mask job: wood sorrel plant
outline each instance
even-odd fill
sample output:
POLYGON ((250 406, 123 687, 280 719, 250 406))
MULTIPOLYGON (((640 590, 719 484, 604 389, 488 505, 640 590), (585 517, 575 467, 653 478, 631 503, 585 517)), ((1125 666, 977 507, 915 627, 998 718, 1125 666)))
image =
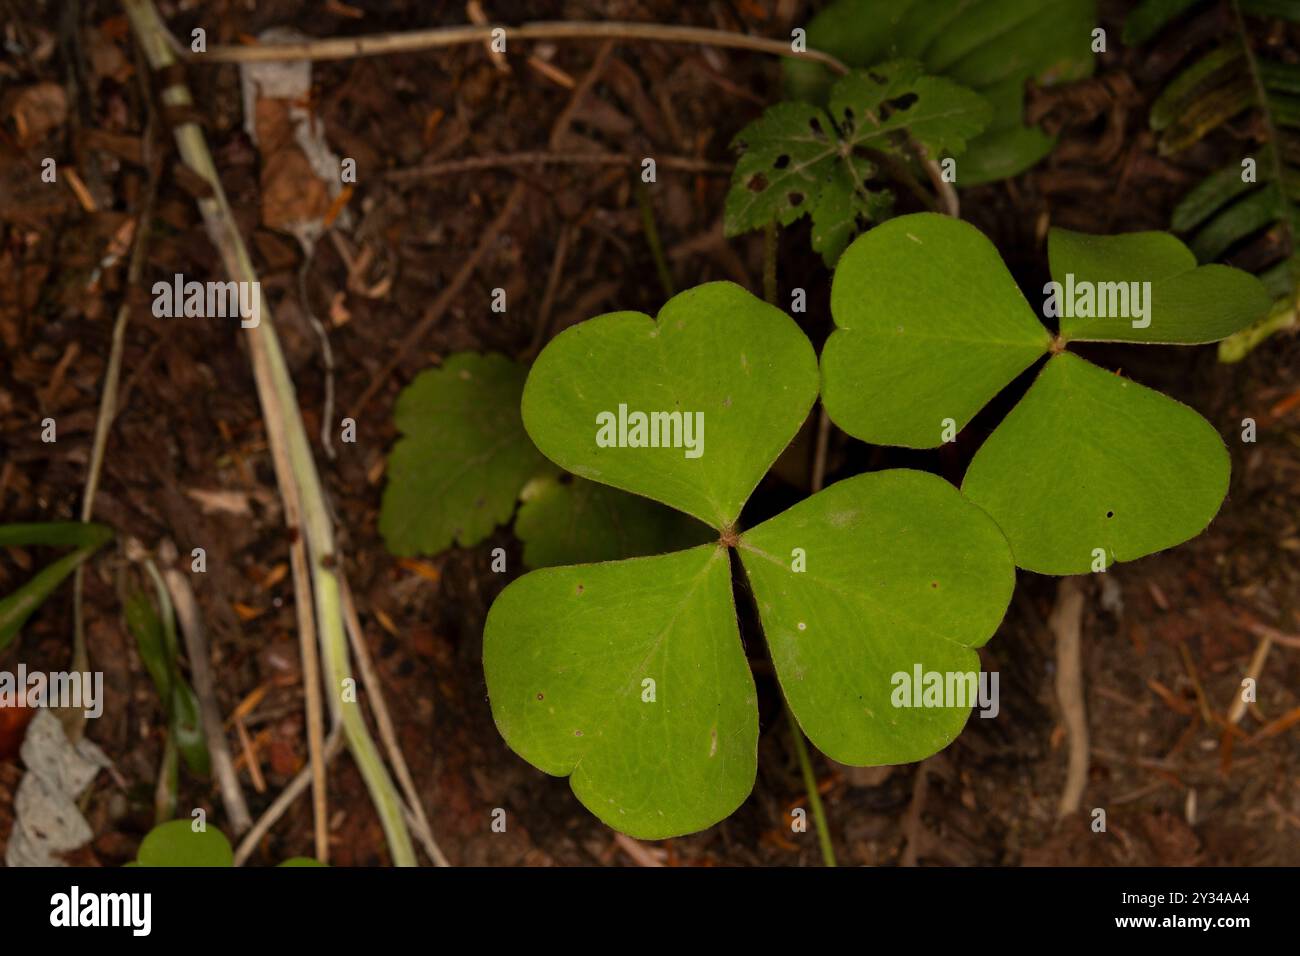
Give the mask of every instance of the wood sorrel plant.
POLYGON ((525 383, 523 425, 541 453, 578 476, 657 500, 711 525, 718 541, 672 554, 533 571, 506 587, 489 612, 484 639, 484 668, 495 720, 510 747, 547 773, 569 776, 577 797, 603 821, 635 837, 664 838, 708 827, 733 811, 753 787, 758 732, 755 690, 739 635, 729 558, 734 551, 752 589, 782 691, 804 733, 829 757, 856 766, 919 761, 950 743, 969 717, 970 700, 916 708, 897 703, 897 674, 978 672, 977 652, 1002 620, 1014 585, 1014 565, 1058 575, 1096 570, 1182 542, 1206 527, 1225 495, 1229 460, 1216 431, 1193 410, 1064 351, 1070 341, 1211 342, 1253 322, 1269 305, 1263 286, 1247 274, 1220 266, 1200 267, 1177 239, 1157 232, 1101 238, 1055 230, 1048 245, 1055 284, 1045 290, 1062 329, 1055 337, 1038 321, 989 241, 972 226, 946 217, 923 213, 893 220, 856 240, 839 261, 831 294, 836 327, 822 357, 821 390, 828 415, 848 433, 878 443, 930 448, 950 439, 998 392, 1041 357, 1050 356, 1033 387, 974 458, 961 493, 934 475, 895 469, 843 480, 749 530, 735 524, 749 495, 807 416, 818 393, 818 366, 811 345, 789 317, 730 283, 710 283, 671 298, 655 320, 639 312, 602 315, 563 332, 544 350, 525 383), (683 454, 687 416, 702 418, 701 455, 683 454))
POLYGON ((782 689, 809 738, 835 760, 858 765, 910 762, 932 754, 956 737, 969 712, 960 708, 901 709, 891 706, 891 674, 914 671, 977 672, 976 648, 992 635, 1009 601, 1015 573, 1006 541, 990 518, 936 476, 903 470, 858 476, 829 487, 774 518, 742 533, 735 524, 748 497, 805 419, 818 393, 817 359, 807 338, 788 316, 730 283, 710 283, 671 298, 656 320, 639 312, 606 314, 562 332, 540 355, 526 383, 522 404, 525 427, 540 451, 574 474, 658 500, 712 526, 718 541, 668 555, 534 571, 506 587, 489 612, 484 639, 485 675, 497 725, 510 746, 544 772, 570 776, 575 795, 602 820, 634 837, 661 838, 703 829, 730 814, 748 794, 755 778, 758 728, 755 690, 737 625, 730 555, 734 550, 751 585, 782 689), (703 415, 703 454, 690 458, 673 443, 674 413, 703 415), (628 422, 612 448, 600 432, 610 413, 628 422))
POLYGON ((823 401, 831 420, 848 433, 868 442, 928 449, 953 438, 998 392, 1043 356, 1050 356, 1027 394, 978 451, 965 476, 962 492, 1002 527, 1020 567, 1052 575, 1086 573, 1174 546, 1198 534, 1213 519, 1227 491, 1229 465, 1227 452, 1215 428, 1190 408, 1065 351, 1073 342, 1211 343, 1242 329, 1266 313, 1271 301, 1262 283, 1244 271, 1219 265, 1198 266, 1192 253, 1170 234, 1154 232, 1098 237, 1054 229, 1048 239, 1052 278, 1044 308, 1059 318, 1060 334, 1054 338, 1036 317, 990 242, 970 224, 930 213, 892 220, 862 237, 847 250, 835 275, 830 302, 836 326, 822 353, 823 401))

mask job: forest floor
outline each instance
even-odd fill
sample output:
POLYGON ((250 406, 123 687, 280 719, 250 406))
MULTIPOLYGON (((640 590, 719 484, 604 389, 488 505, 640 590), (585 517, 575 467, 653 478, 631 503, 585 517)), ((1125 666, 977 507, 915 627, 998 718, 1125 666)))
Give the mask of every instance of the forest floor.
MULTIPOLYGON (((480 546, 409 561, 389 556, 376 527, 396 393, 420 370, 461 349, 526 354, 540 326, 554 332, 605 310, 657 311, 662 299, 630 172, 622 167, 498 165, 397 178, 388 173, 443 161, 545 150, 687 157, 715 164, 689 173, 660 166, 652 202, 677 287, 723 277, 760 290, 762 235, 723 240, 721 219, 731 136, 780 96, 779 63, 759 53, 626 41, 609 48, 590 96, 565 109, 601 53, 601 43, 560 41, 510 55, 503 70, 478 46, 314 64, 311 103, 336 154, 356 158, 360 177, 347 212, 310 256, 276 224, 313 198, 267 165, 245 131, 238 67, 192 67, 188 74, 220 172, 272 303, 310 436, 319 435, 328 372, 302 300, 329 328, 335 413, 356 419, 357 442, 317 450, 363 624, 411 768, 444 851, 455 864, 632 864, 624 844, 577 803, 565 780, 544 776, 507 749, 490 718, 480 658, 485 611, 507 580, 489 570, 490 549, 505 546, 515 569, 520 548, 506 527, 480 546), (523 196, 461 293, 410 350, 397 346, 464 264, 518 183, 523 196), (490 311, 492 288, 507 290, 509 312, 490 311), (490 829, 496 807, 508 811, 506 833, 490 829)), ((1300 632, 1300 341, 1279 337, 1236 366, 1219 365, 1213 348, 1106 348, 1106 364, 1195 406, 1224 435, 1234 463, 1230 495, 1208 532, 1185 545, 1090 578, 1084 625, 1084 687, 1093 748, 1082 811, 1058 821, 1068 746, 1054 694, 1053 579, 1022 573, 1007 620, 981 656, 1001 676, 999 716, 972 720, 953 746, 919 765, 860 770, 812 756, 842 864, 1121 865, 1300 864, 1300 648, 1275 643, 1257 674, 1259 702, 1241 721, 1245 737, 1226 748, 1221 723, 1261 642, 1252 621, 1300 632), (1259 423, 1256 443, 1239 440, 1245 417, 1259 423), (1107 832, 1092 832, 1092 808, 1106 808, 1107 832)), ((85 586, 88 653, 106 678, 105 713, 88 731, 114 762, 85 802, 95 838, 72 862, 114 866, 130 859, 151 822, 164 723, 156 694, 124 624, 115 582, 126 540, 206 548, 207 574, 194 579, 209 632, 223 714, 240 713, 251 742, 240 776, 256 817, 306 762, 306 747, 288 544, 246 347, 236 324, 157 319, 142 305, 127 329, 121 399, 94 513, 118 538, 88 565, 85 586)), ((4 0, 6 56, 0 76, 0 521, 77 518, 130 236, 148 186, 143 132, 148 116, 122 11, 100 0, 37 7, 4 0), (32 172, 48 154, 76 173, 84 192, 41 184, 32 172), (58 443, 42 443, 40 421, 56 418, 58 443)), ((1145 117, 1174 57, 1119 48, 1123 4, 1103 4, 1103 25, 1116 40, 1090 81, 1031 94, 1029 108, 1062 134, 1052 158, 1016 180, 962 192, 962 214, 990 235, 1026 291, 1043 287, 1049 225, 1094 232, 1166 228, 1176 198, 1230 153, 1231 143, 1210 141, 1174 162, 1158 156, 1145 117)), ((648 847, 651 858, 673 865, 817 864, 814 836, 790 834, 788 808, 807 802, 770 668, 757 660, 762 729, 755 791, 731 818, 703 833, 648 847)), ((177 37, 202 24, 215 44, 288 24, 319 36, 465 22, 461 3, 271 0, 251 5, 204 1, 159 6, 177 37)), ((643 20, 785 35, 808 4, 755 0, 684 5, 656 0, 543 0, 486 5, 505 19, 643 20)), ((187 183, 170 151, 162 163, 144 277, 222 277, 187 183)), ((329 770, 332 862, 365 865, 388 862, 381 830, 355 766, 343 755, 329 770)), ((71 584, 66 584, 0 657, 0 669, 67 667, 72 629, 71 584)), ((809 249, 807 220, 782 232, 778 283, 810 290, 803 326, 818 346, 829 330, 827 270, 809 249)), ((904 461, 957 477, 988 429, 978 420, 947 456, 874 450, 836 434, 827 480, 904 461)), ((311 801, 301 797, 251 860, 254 864, 312 853, 311 801)), ((0 851, 11 826, 19 729, 0 719, 0 851)), ((798 492, 811 444, 805 432, 759 494, 772 502, 798 492)), ((14 590, 47 555, 15 549, 0 555, 0 595, 14 590)), ((209 784, 185 780, 181 805, 220 808, 209 784)), ((763 657, 761 637, 747 633, 750 656, 763 657)))

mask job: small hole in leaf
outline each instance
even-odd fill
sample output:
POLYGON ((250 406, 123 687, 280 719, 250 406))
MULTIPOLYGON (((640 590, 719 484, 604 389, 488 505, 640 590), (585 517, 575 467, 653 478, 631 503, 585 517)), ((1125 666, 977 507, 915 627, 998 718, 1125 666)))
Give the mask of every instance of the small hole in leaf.
POLYGON ((918 99, 917 93, 909 93, 899 97, 886 101, 886 105, 889 109, 898 111, 905 110, 915 103, 918 99))
POLYGON ((792 192, 788 194, 787 198, 791 206, 795 206, 796 207, 801 205, 804 199, 804 194, 797 192, 792 192))
POLYGON ((778 156, 773 165, 775 169, 782 170, 788 167, 791 158, 787 154, 783 154, 778 156))
POLYGON ((545 699, 544 698, 544 694, 540 692, 536 695, 536 699, 540 701, 545 699))
POLYGON ((869 74, 870 79, 877 84, 885 84, 887 81, 886 77, 877 72, 871 71, 869 74))
POLYGON ((576 593, 580 595, 583 594, 585 589, 583 585, 579 583, 576 588, 576 593))
POLYGON ((809 122, 809 126, 812 133, 818 138, 824 138, 825 134, 818 119, 813 117, 809 122))
POLYGON ((931 588, 934 589, 938 589, 939 585, 940 584, 936 581, 932 581, 931 584, 931 588))
POLYGON ((1115 515, 1113 511, 1108 511, 1106 515, 1107 518, 1111 518, 1115 515))
POLYGON ((765 176, 761 173, 757 173, 748 180, 747 187, 751 192, 762 192, 767 188, 768 182, 765 176))
POLYGON ((575 730, 574 732, 574 736, 577 737, 582 737, 584 733, 580 730, 575 730))

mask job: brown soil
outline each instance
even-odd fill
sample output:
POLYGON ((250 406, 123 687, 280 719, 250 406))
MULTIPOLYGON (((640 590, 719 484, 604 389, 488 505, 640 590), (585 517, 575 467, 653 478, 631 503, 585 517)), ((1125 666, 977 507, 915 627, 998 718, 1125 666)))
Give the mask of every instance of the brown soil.
MULTIPOLYGON (((338 413, 356 417, 358 439, 329 460, 317 446, 364 626, 411 767, 445 852, 455 864, 628 864, 633 858, 573 797, 565 780, 545 777, 507 749, 491 722, 480 661, 483 617, 504 581, 489 570, 489 551, 504 545, 516 567, 520 549, 506 528, 479 547, 406 563, 387 554, 375 527, 395 394, 419 370, 460 349, 526 354, 537 332, 562 230, 573 236, 555 282, 550 333, 610 309, 657 310, 662 298, 628 170, 562 164, 462 171, 399 183, 379 173, 449 159, 542 150, 600 44, 562 41, 536 49, 546 73, 515 52, 500 72, 480 47, 315 64, 312 101, 334 149, 362 170, 341 244, 322 240, 306 267, 309 308, 329 326, 338 413), (519 208, 445 315, 406 353, 393 351, 463 264, 517 182, 525 184, 519 208), (498 286, 512 305, 504 315, 487 307, 498 286), (495 807, 509 811, 505 834, 489 828, 495 807), (356 405, 378 374, 374 398, 356 405)), ((858 771, 813 756, 841 862, 860 864, 1300 864, 1300 756, 1295 728, 1275 721, 1300 714, 1300 648, 1275 644, 1258 676, 1259 697, 1229 749, 1220 722, 1260 641, 1249 622, 1299 631, 1300 344, 1278 338, 1235 367, 1217 364, 1213 349, 1109 349, 1109 365, 1193 404, 1224 434, 1235 465, 1230 496, 1207 533, 1178 549, 1119 567, 1088 583, 1084 661, 1092 756, 1083 813, 1057 821, 1067 750, 1054 695, 1053 580, 1023 573, 1007 619, 983 657, 1001 676, 1001 715, 972 722, 954 745, 921 765, 858 771), (1090 831, 1091 808, 1107 809, 1107 834, 1090 831), (1258 420, 1258 443, 1239 441, 1244 417, 1258 420)), ((74 862, 110 866, 128 860, 150 823, 163 724, 156 694, 123 622, 115 583, 126 539, 207 549, 208 574, 194 578, 213 646, 222 713, 260 693, 246 721, 266 789, 240 774, 256 815, 304 764, 306 751, 288 544, 245 344, 235 323, 168 324, 140 306, 127 329, 122 396, 94 512, 118 537, 89 567, 85 587, 88 651, 107 677, 105 714, 89 731, 117 766, 94 786, 86 810, 97 838, 74 862)), ((21 51, 0 65, 0 521, 71 520, 78 515, 115 312, 127 292, 125 256, 101 268, 139 212, 149 177, 142 159, 146 111, 121 11, 97 0, 50 12, 6 0, 5 43, 21 51), (84 183, 87 203, 31 173, 48 154, 84 183), (32 99, 25 130, 12 119, 13 96, 42 82, 65 109, 32 99), (41 442, 40 421, 57 420, 58 443, 41 442)), ((990 234, 1027 290, 1044 282, 1048 225, 1102 232, 1165 227, 1175 199, 1233 149, 1215 138, 1175 163, 1156 155, 1145 112, 1173 58, 1119 50, 1104 55, 1094 80, 1032 96, 1030 107, 1063 133, 1053 158, 1018 180, 963 193, 963 215, 990 234)), ((779 96, 778 65, 758 53, 621 42, 556 150, 693 157, 726 163, 731 135, 779 96)), ((319 435, 326 380, 317 339, 298 295, 299 243, 263 224, 276 185, 244 130, 237 69, 213 66, 189 72, 214 155, 274 307, 310 436, 319 435)), ((651 848, 672 865, 816 864, 814 836, 789 834, 787 809, 806 800, 769 669, 760 660, 760 771, 753 794, 733 817, 708 831, 651 848)), ((666 171, 662 166, 652 203, 678 288, 722 277, 760 288, 762 236, 721 240, 725 173, 666 171)), ((462 5, 394 2, 228 4, 205 0, 162 12, 178 37, 203 24, 215 44, 287 23, 319 36, 464 22, 462 5)), ((784 36, 810 3, 756 0, 684 5, 654 0, 539 0, 485 5, 504 19, 618 19, 678 22, 784 36)), ((174 274, 222 279, 186 178, 165 152, 143 285, 174 274)), ((337 864, 386 863, 385 843, 358 773, 345 755, 330 770, 332 856, 337 864)), ((0 666, 67 667, 72 620, 70 583, 38 612, 0 666)), ((802 223, 781 236, 781 287, 828 285, 802 223)), ((258 864, 312 852, 310 804, 301 798, 253 859, 258 864)), ((0 849, 22 766, 0 721, 0 849)), ((836 436, 828 480, 892 459, 836 436)), ((10 592, 48 556, 35 550, 0 555, 0 595, 10 592)), ((825 294, 812 291, 805 326, 816 342, 827 333, 825 294)), ((207 784, 186 780, 181 805, 220 808, 207 784)), ((802 473, 810 443, 801 437, 778 474, 802 473)), ((1124 4, 1107 4, 1103 23, 1117 40, 1124 4)), ((763 492, 779 500, 800 490, 773 478, 763 492)), ((935 456, 922 462, 947 473, 963 464, 935 456)), ((962 442, 979 445, 979 421, 962 442)))

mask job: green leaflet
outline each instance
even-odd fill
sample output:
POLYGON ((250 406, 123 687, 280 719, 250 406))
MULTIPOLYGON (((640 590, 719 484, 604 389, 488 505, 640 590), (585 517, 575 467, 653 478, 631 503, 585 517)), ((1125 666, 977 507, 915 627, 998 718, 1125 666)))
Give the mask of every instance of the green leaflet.
POLYGON ((993 635, 1008 605, 1014 584, 1014 567, 1001 532, 991 519, 940 478, 922 472, 896 470, 857 476, 837 483, 742 535, 738 549, 752 588, 783 691, 807 736, 830 758, 853 765, 897 764, 923 759, 954 740, 969 716, 973 695, 964 706, 902 709, 892 703, 899 675, 930 672, 979 674, 979 657, 973 650, 993 635), (799 552, 807 565, 797 571, 799 552))
POLYGON ((1115 561, 1129 561, 1177 545, 1199 534, 1215 515, 1227 491, 1230 465, 1227 452, 1216 430, 1195 411, 1155 391, 1122 378, 1066 352, 1049 361, 1026 396, 978 451, 961 486, 966 496, 993 516, 1009 539, 1018 566, 1041 573, 1063 575, 1100 570, 1115 561))
POLYGON ((166 822, 154 828, 146 835, 137 852, 137 865, 149 867, 229 867, 233 865, 233 851, 228 840, 222 832, 214 827, 207 827, 195 832, 191 821, 182 819, 166 822))
POLYGON ((1110 236, 1095 236, 1054 228, 1049 235, 1049 257, 1059 310, 1047 314, 1059 315, 1062 338, 1077 341, 1123 341, 1172 344, 1200 344, 1218 341, 1250 325, 1266 314, 1272 301, 1260 281, 1242 270, 1215 264, 1198 267, 1193 253, 1174 236, 1156 231, 1110 236), (1083 311, 1077 307, 1081 294, 1093 302, 1083 311))
POLYGON ((545 466, 542 458, 525 436, 517 402, 528 370, 503 356, 459 353, 448 358, 442 367, 424 371, 400 394, 395 412, 396 427, 403 433, 390 454, 379 524, 389 550, 395 554, 438 553, 454 543, 466 548, 484 540, 497 525, 510 520, 520 488, 545 466))
POLYGON ((746 499, 807 416, 817 392, 816 357, 806 337, 789 317, 730 282, 712 282, 679 294, 666 303, 656 320, 638 312, 604 314, 563 331, 543 350, 530 373, 522 401, 523 421, 538 449, 573 474, 658 500, 721 530, 735 522, 746 499), (651 447, 662 432, 671 447, 651 447), (636 428, 635 415, 646 416, 644 427, 636 428), (615 445, 601 447, 601 438, 615 445))
POLYGON ((883 218, 892 206, 892 194, 871 182, 879 178, 885 165, 907 166, 914 161, 905 144, 908 136, 934 156, 962 153, 968 138, 978 134, 988 123, 989 108, 982 98, 950 80, 923 75, 919 64, 901 61, 847 74, 832 86, 827 110, 808 103, 786 102, 772 107, 738 134, 732 146, 741 150, 727 197, 724 228, 729 237, 773 223, 787 225, 810 211, 813 221, 813 246, 830 266, 865 223, 883 218))
MULTIPOLYGON (((1094 67, 1090 33, 1096 25, 1096 0, 834 0, 807 24, 808 47, 831 53, 852 68, 866 68, 898 57, 919 60, 927 73, 948 78, 985 96, 993 105, 992 118, 984 132, 973 140, 959 161, 958 185, 968 186, 1016 175, 1039 161, 1054 144, 1053 138, 1023 123, 1023 93, 1027 80, 1048 84, 1078 79, 1090 75, 1094 67)), ((818 104, 825 101, 831 81, 831 72, 816 62, 793 59, 785 63, 787 95, 818 104)))
POLYGON ((923 448, 941 445, 947 419, 959 430, 1005 386, 1046 352, 1052 338, 1034 315, 989 239, 969 224, 936 214, 918 214, 896 218, 859 237, 841 258, 832 284, 831 307, 836 326, 822 354, 822 399, 832 420, 844 431, 869 443, 923 448))
POLYGON ((749 793, 756 772, 757 713, 753 681, 741 646, 732 599, 728 551, 714 544, 670 555, 531 572, 511 584, 493 603, 484 630, 484 670, 496 725, 511 748, 547 774, 570 775, 574 794, 597 816, 620 831, 642 839, 658 839, 702 829, 729 815, 749 793))
POLYGON ((41 523, 0 525, 0 546, 28 546, 73 547, 72 552, 56 560, 41 570, 16 591, 0 600, 0 651, 4 650, 15 637, 28 618, 57 588, 68 575, 113 537, 112 530, 103 525, 76 522, 41 523))

